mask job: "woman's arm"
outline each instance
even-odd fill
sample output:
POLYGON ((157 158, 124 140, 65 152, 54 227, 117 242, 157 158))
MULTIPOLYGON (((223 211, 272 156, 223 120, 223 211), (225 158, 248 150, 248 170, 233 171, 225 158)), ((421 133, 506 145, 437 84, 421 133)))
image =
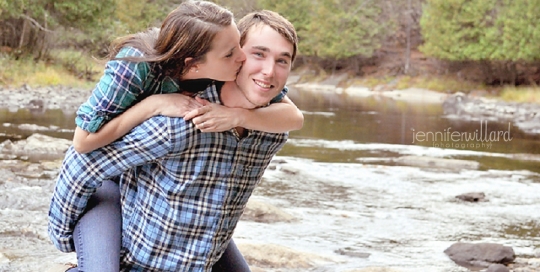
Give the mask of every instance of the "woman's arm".
POLYGON ((149 118, 160 114, 172 117, 182 117, 188 112, 202 106, 199 102, 192 98, 178 93, 152 95, 131 107, 122 114, 111 120, 95 133, 90 133, 76 126, 74 135, 73 144, 76 151, 80 153, 86 153, 109 144, 126 134, 132 129, 149 118))
POLYGON ((161 115, 172 117, 183 117, 187 120, 193 119, 194 124, 203 132, 220 132, 236 127, 240 127, 273 133, 281 133, 301 129, 303 125, 304 118, 302 113, 288 97, 284 97, 280 103, 274 103, 267 107, 249 110, 238 108, 229 108, 200 99, 196 99, 180 94, 161 94, 150 96, 132 107, 106 124, 94 134, 77 127, 75 131, 73 142, 75 150, 80 153, 86 153, 111 143, 126 134, 132 129, 152 116, 161 115))
POLYGON ((286 95, 280 103, 273 103, 266 107, 254 109, 230 108, 216 104, 198 100, 206 105, 196 109, 185 115, 186 120, 192 119, 197 128, 204 132, 215 132, 224 131, 236 127, 242 127, 247 129, 256 130, 273 133, 280 133, 302 129, 304 118, 302 113, 290 99, 286 95))

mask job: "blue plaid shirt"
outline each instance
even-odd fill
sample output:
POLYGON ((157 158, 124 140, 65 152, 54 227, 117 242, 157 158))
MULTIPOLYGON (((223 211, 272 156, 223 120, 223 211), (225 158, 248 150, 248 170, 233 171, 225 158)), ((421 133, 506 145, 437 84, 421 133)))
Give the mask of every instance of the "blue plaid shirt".
MULTIPOLYGON (((87 132, 94 133, 100 129, 107 122, 119 115, 138 102, 152 94, 173 93, 180 92, 180 87, 177 81, 169 77, 155 74, 147 62, 134 62, 116 59, 107 62, 104 74, 94 89, 89 99, 79 107, 75 121, 76 125, 87 132)), ((125 47, 117 54, 116 58, 129 57, 142 57, 143 53, 139 50, 132 47, 125 47)), ((271 103, 280 102, 289 90, 285 87, 283 91, 271 101, 271 103)))
MULTIPOLYGON (((120 140, 87 154, 79 154, 71 147, 67 152, 54 192, 49 211, 49 234, 55 246, 63 252, 74 251, 73 227, 85 209, 88 199, 105 180, 120 175, 120 188, 122 195, 123 237, 122 242, 122 271, 209 271, 225 250, 248 200, 272 158, 285 144, 288 133, 277 134, 248 130, 247 135, 241 139, 235 130, 217 133, 203 133, 196 129, 192 123, 181 118, 156 116, 138 126, 120 140)), ((213 85, 199 95, 212 102, 220 103, 218 90, 213 85)))

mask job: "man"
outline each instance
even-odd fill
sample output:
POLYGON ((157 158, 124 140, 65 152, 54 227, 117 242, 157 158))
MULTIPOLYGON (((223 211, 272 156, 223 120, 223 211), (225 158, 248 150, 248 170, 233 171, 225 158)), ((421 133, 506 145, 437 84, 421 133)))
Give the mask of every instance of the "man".
MULTIPOLYGON (((80 154, 69 148, 54 193, 49 214, 49 233, 54 244, 62 251, 73 251, 73 226, 84 210, 89 198, 104 180, 121 174, 120 187, 122 193, 123 243, 122 271, 209 271, 224 251, 228 244, 249 197, 262 176, 271 159, 286 142, 287 134, 276 134, 245 130, 241 128, 219 133, 202 133, 194 124, 183 119, 159 116, 150 119, 134 129, 119 141, 87 154, 80 154)), ((245 16, 238 24, 246 60, 235 82, 214 85, 199 94, 201 98, 230 107, 254 108, 267 105, 284 87, 297 51, 297 38, 293 25, 275 12, 263 11, 245 16)))

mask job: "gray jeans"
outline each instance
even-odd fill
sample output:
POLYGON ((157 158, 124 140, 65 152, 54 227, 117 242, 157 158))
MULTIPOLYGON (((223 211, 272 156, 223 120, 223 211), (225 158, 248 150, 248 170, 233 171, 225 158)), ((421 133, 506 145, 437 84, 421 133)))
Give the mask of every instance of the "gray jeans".
MULTIPOLYGON (((121 214, 120 193, 118 184, 112 181, 105 181, 103 184, 90 199, 85 212, 78 222, 74 230, 74 240, 78 262, 78 267, 67 270, 71 272, 118 272, 120 268, 121 231, 121 214)), ((250 271, 249 267, 232 239, 226 250, 220 259, 213 267, 212 272, 223 272, 227 271, 232 272, 246 272, 250 271)))

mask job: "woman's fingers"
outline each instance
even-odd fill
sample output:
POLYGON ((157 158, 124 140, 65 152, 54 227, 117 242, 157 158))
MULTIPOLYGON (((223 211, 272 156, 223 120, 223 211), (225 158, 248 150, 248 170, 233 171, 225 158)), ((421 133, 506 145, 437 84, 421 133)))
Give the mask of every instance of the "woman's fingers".
POLYGON ((190 120, 198 116, 200 116, 205 114, 211 111, 211 108, 208 106, 202 106, 204 107, 200 107, 193 109, 187 113, 184 117, 185 120, 190 120))

